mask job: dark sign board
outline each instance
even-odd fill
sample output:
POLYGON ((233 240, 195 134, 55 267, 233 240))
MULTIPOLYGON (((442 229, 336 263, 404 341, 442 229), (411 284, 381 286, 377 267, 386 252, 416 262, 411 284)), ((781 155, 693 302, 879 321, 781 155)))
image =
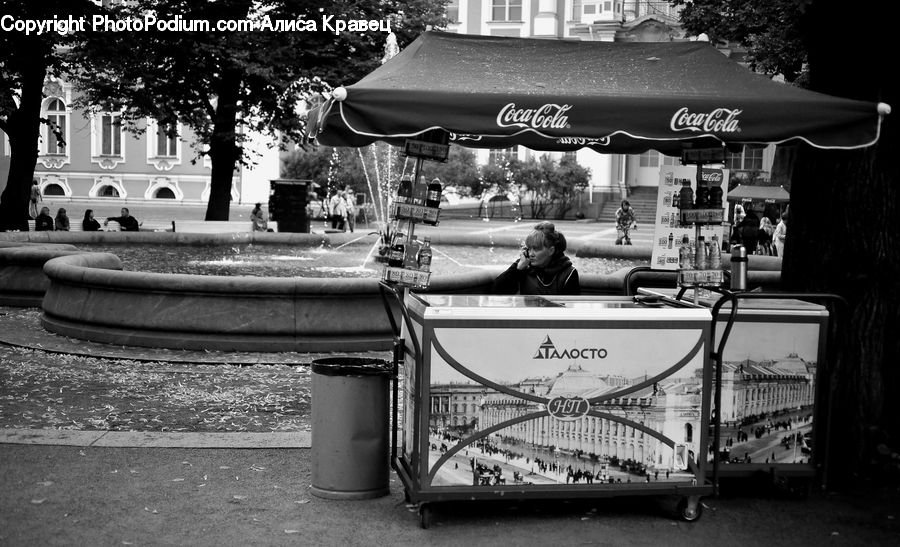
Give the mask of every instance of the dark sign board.
POLYGON ((404 152, 407 156, 415 157, 433 160, 437 161, 446 162, 449 155, 449 145, 409 139, 405 141, 404 152))
POLYGON ((682 165, 699 164, 725 163, 725 147, 717 147, 715 148, 685 148, 682 152, 682 165))

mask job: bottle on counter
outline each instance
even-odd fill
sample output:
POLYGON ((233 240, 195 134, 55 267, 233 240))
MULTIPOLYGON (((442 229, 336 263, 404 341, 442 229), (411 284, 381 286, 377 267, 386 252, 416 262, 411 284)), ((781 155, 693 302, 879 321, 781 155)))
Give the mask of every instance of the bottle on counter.
POLYGON ((681 245, 679 248, 679 268, 683 270, 688 270, 693 267, 692 262, 693 249, 692 248, 689 241, 688 235, 684 235, 682 238, 681 245))
POLYGON ((717 234, 713 234, 710 246, 709 259, 709 269, 721 269, 721 247, 718 238, 717 234))
POLYGON ((693 206, 694 200, 694 195, 690 180, 685 178, 686 179, 681 179, 682 186, 679 193, 679 209, 691 209, 695 207, 693 206))
POLYGON ((672 205, 676 210, 680 208, 680 192, 677 190, 673 192, 672 199, 672 205))
POLYGON ((409 203, 412 195, 412 181, 410 175, 403 175, 400 180, 395 201, 399 204, 404 204, 409 203))
POLYGON ((700 270, 704 270, 708 268, 708 258, 707 254, 708 250, 704 236, 699 236, 696 241, 695 256, 695 261, 696 269, 700 270))
POLYGON ((427 191, 425 205, 428 207, 436 208, 440 206, 441 195, 442 191, 442 185, 439 178, 434 178, 427 186, 427 191))
POLYGON ((418 263, 419 269, 426 272, 430 271, 430 267, 433 257, 431 245, 431 240, 430 236, 424 236, 423 245, 418 254, 418 263))
POLYGON ((740 244, 736 244, 731 249, 731 280, 730 287, 732 291, 745 291, 747 288, 747 280, 748 260, 746 248, 740 244))

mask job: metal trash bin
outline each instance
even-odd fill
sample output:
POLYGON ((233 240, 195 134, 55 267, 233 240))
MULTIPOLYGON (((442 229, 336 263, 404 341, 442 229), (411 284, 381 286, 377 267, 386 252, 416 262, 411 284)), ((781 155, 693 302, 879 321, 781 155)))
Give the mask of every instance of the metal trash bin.
POLYGON ((367 499, 389 495, 389 395, 390 363, 382 359, 350 357, 332 357, 312 361, 312 494, 327 499, 367 499))

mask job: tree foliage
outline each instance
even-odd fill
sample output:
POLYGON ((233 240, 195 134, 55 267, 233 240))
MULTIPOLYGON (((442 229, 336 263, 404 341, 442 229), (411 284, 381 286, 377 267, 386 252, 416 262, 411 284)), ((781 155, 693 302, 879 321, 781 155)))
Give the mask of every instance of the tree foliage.
POLYGON ((529 203, 531 218, 544 218, 551 216, 556 219, 562 219, 578 202, 590 180, 590 170, 580 165, 572 158, 564 157, 558 162, 545 153, 538 161, 533 158, 519 164, 514 172, 514 179, 524 191, 524 195, 529 203))
POLYGON ((460 195, 466 196, 479 195, 480 186, 479 173, 475 153, 470 149, 451 144, 448 161, 445 163, 425 161, 421 172, 428 180, 439 178, 445 187, 450 186, 457 188, 460 195))
POLYGON ((176 121, 187 124, 199 139, 198 153, 210 155, 212 166, 210 199, 206 215, 207 221, 227 219, 233 173, 237 164, 253 159, 245 156, 243 144, 251 131, 299 141, 303 123, 298 114, 305 101, 340 84, 352 83, 377 67, 382 57, 386 32, 329 32, 322 22, 323 15, 338 20, 389 20, 401 46, 415 38, 429 24, 442 25, 444 0, 401 2, 393 0, 349 0, 345 1, 303 0, 136 0, 111 7, 111 16, 119 19, 140 18, 152 12, 158 20, 206 20, 213 28, 207 31, 149 31, 126 33, 106 32, 90 33, 83 50, 90 66, 79 74, 78 83, 84 94, 84 106, 122 112, 123 120, 133 128, 148 116, 168 125, 176 121), (267 21, 274 24, 278 21, 310 20, 318 22, 318 31, 277 32, 272 29, 222 32, 215 29, 218 21, 267 21), (129 47, 121 47, 124 38, 129 47))
POLYGON ((752 70, 771 75, 782 74, 787 82, 801 82, 805 80, 806 49, 804 45, 804 31, 803 20, 810 0, 757 0, 751 3, 744 0, 669 0, 673 6, 684 6, 681 15, 681 22, 687 32, 695 36, 705 32, 713 43, 735 43, 747 49, 749 64, 752 70))
MULTIPOLYGON (((10 165, 6 186, 0 198, 0 230, 28 230, 28 203, 31 184, 38 155, 38 146, 42 124, 48 124, 49 120, 40 116, 46 77, 58 78, 66 73, 77 59, 65 54, 64 46, 71 46, 76 35, 68 33, 15 30, 0 32, 0 128, 7 136, 10 148, 10 165)), ((24 2, 13 0, 1 0, 0 14, 12 16, 8 23, 45 21, 72 16, 77 19, 92 13, 96 6, 88 0, 50 0, 38 2, 24 2)), ((62 144, 62 136, 58 128, 50 127, 62 144)))

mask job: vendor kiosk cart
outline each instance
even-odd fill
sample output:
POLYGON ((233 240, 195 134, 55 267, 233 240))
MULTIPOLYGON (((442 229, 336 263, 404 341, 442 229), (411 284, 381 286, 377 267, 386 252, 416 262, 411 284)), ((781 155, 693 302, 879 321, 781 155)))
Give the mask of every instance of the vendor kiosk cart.
POLYGON ((430 502, 453 500, 604 497, 622 495, 681 495, 680 516, 691 521, 700 517, 699 497, 713 493, 707 458, 711 393, 710 340, 711 313, 703 308, 643 304, 621 297, 560 297, 406 294, 403 300, 402 350, 405 356, 402 378, 403 410, 394 462, 409 501, 419 503, 422 526, 430 525, 430 502))

